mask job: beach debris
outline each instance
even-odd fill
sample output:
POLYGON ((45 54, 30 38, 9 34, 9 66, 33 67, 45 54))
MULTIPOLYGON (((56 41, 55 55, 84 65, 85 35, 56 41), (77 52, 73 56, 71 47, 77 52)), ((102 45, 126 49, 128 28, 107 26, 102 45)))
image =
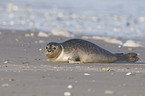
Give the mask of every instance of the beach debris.
POLYGON ((84 73, 83 75, 87 76, 91 75, 89 73, 84 73))
POLYGON ((87 89, 88 92, 91 92, 91 89, 87 89))
POLYGON ((68 37, 72 37, 74 36, 65 29, 57 30, 59 29, 54 29, 52 30, 51 31, 52 36, 53 35, 60 36, 68 37))
POLYGON ((130 72, 129 72, 125 74, 128 76, 131 75, 136 75, 130 72))
POLYGON ((49 35, 47 33, 43 32, 39 32, 38 35, 38 37, 48 37, 49 35))
POLYGON ((19 39, 18 38, 15 39, 18 43, 19 39))
POLYGON ((69 92, 64 92, 64 96, 71 96, 71 93, 69 92))
POLYGON ((141 22, 145 22, 145 17, 139 17, 139 21, 141 22))
POLYGON ((112 90, 105 90, 104 93, 107 94, 114 94, 114 91, 112 90))
POLYGON ((41 47, 39 50, 40 51, 42 51, 41 47))
POLYGON ((11 30, 12 33, 15 33, 17 31, 15 30, 11 30))
POLYGON ((8 62, 8 60, 6 60, 5 59, 4 64, 7 64, 8 62))
POLYGON ((132 48, 128 48, 129 51, 132 51, 134 49, 132 48))
POLYGON ((143 46, 139 44, 132 40, 127 40, 123 45, 123 47, 143 47, 143 46))
POLYGON ((37 41, 34 41, 35 44, 39 44, 37 43, 42 44, 46 42, 42 40, 41 40, 37 41))
POLYGON ((129 72, 127 73, 125 74, 127 75, 131 75, 133 73, 129 72))
POLYGON ((14 81, 14 79, 13 78, 9 78, 9 81, 14 81))
POLYGON ((27 33, 26 32, 25 37, 34 37, 36 35, 33 33, 29 33, 31 34, 27 33))
POLYGON ((68 85, 67 87, 68 89, 72 89, 74 87, 72 85, 68 85))
POLYGON ((40 45, 41 44, 46 42, 42 40, 39 40, 40 45))
POLYGON ((121 85, 125 86, 128 84, 124 83, 121 85))
POLYGON ((108 68, 102 68, 102 71, 110 71, 110 70, 109 66, 108 68))
POLYGON ((35 44, 38 44, 38 41, 35 41, 35 44))
POLYGON ((118 48, 121 48, 121 45, 119 45, 118 48))
POLYGON ((7 83, 5 83, 0 86, 2 87, 8 87, 10 85, 7 83))

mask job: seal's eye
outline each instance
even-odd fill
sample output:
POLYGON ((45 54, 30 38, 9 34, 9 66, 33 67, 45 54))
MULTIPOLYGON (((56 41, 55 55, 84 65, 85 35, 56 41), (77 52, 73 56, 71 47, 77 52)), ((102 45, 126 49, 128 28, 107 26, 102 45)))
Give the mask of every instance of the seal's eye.
POLYGON ((53 46, 52 44, 51 49, 56 50, 58 47, 54 45, 53 46))
POLYGON ((56 48, 57 47, 52 48, 55 50, 56 48))

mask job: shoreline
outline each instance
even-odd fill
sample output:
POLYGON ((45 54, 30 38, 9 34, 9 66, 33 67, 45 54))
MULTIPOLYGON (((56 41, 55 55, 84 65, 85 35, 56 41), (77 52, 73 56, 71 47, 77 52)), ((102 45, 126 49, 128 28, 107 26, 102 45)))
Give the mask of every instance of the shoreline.
POLYGON ((103 64, 99 63, 97 64, 93 63, 83 64, 77 64, 59 63, 47 62, 47 58, 44 54, 44 48, 47 43, 52 41, 61 42, 69 39, 68 37, 56 36, 42 37, 38 37, 38 32, 14 30, 0 30, 1 34, 0 35, 0 74, 1 72, 0 81, 0 91, 1 95, 10 96, 50 96, 63 96, 67 91, 72 94, 69 96, 94 96, 95 93, 99 96, 105 96, 109 94, 113 96, 144 96, 145 83, 144 78, 145 80, 145 48, 134 48, 130 49, 125 47, 118 48, 118 44, 112 44, 99 40, 94 40, 90 39, 88 40, 107 50, 113 53, 120 52, 135 52, 139 54, 140 59, 137 63, 121 62, 117 62, 109 64, 103 64), (26 34, 30 34, 34 32, 34 36, 26 36, 26 34), (67 88, 68 85, 74 86, 71 88, 67 88))

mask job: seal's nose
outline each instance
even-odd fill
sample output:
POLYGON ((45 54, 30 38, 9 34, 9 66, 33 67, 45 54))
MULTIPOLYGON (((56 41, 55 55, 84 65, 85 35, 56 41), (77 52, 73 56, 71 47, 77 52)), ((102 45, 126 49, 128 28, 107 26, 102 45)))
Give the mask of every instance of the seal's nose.
POLYGON ((47 49, 48 52, 51 52, 51 49, 47 49))

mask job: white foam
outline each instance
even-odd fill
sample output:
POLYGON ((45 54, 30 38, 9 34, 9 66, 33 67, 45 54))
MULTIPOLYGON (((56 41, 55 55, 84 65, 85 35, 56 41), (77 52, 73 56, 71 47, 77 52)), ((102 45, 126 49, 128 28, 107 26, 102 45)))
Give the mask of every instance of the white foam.
POLYGON ((122 45, 124 43, 122 41, 115 38, 102 37, 98 36, 82 36, 82 39, 91 39, 98 40, 102 40, 108 43, 117 44, 122 45))
POLYGON ((143 47, 143 46, 139 44, 132 40, 127 40, 123 45, 123 47, 143 47))
POLYGON ((38 35, 38 37, 48 37, 49 35, 47 33, 43 32, 39 32, 38 35))
POLYGON ((57 29, 53 29, 52 31, 51 29, 51 34, 53 35, 60 36, 69 37, 73 37, 73 35, 69 33, 66 29, 60 29, 62 30, 57 29))
POLYGON ((111 38, 108 38, 104 40, 105 42, 109 43, 122 45, 123 44, 122 41, 119 40, 115 38, 109 39, 111 38))

